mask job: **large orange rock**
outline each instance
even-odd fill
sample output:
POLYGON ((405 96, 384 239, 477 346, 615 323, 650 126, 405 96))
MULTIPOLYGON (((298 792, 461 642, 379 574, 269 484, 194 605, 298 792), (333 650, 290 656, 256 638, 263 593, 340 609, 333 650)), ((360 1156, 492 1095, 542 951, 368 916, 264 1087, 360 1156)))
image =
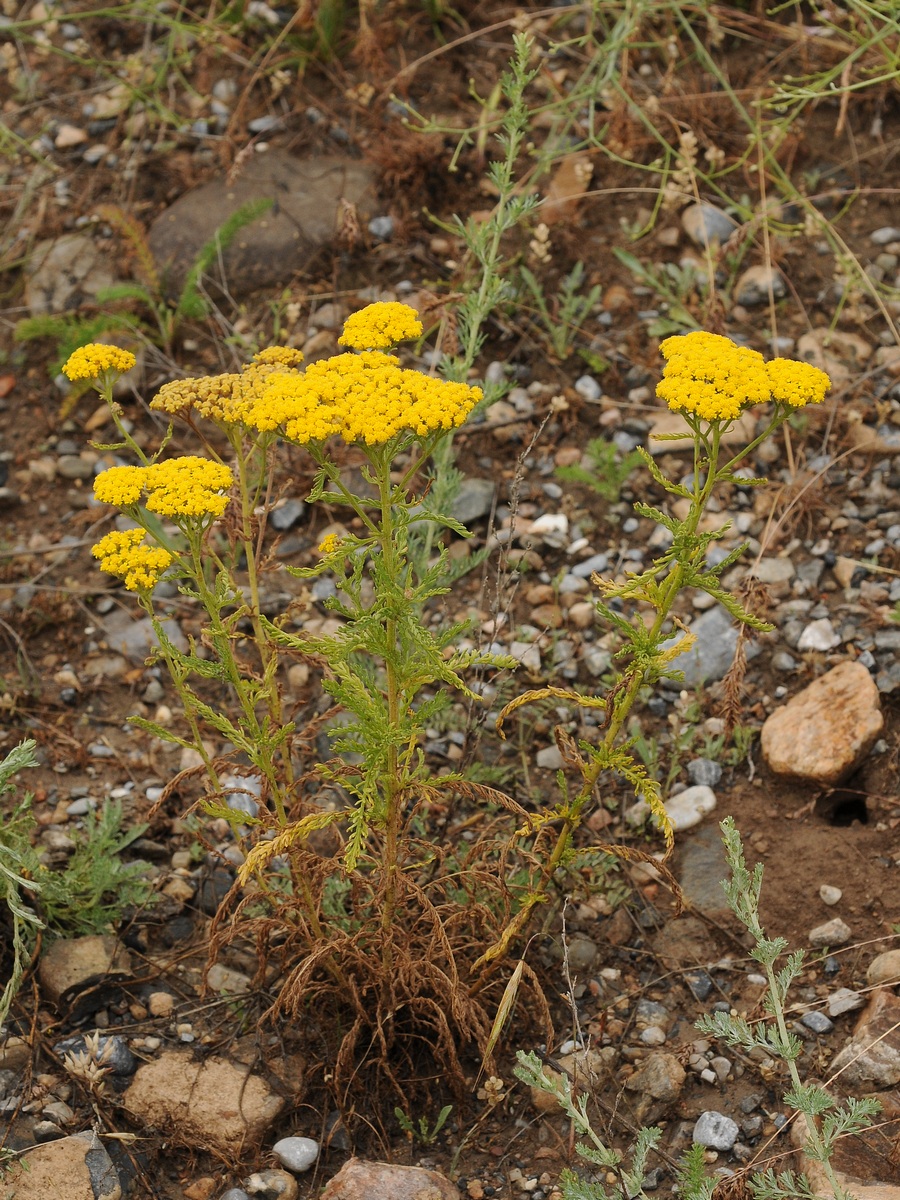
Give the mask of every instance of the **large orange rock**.
POLYGON ((140 1067, 123 1098, 124 1109, 137 1121, 164 1131, 175 1142, 218 1150, 228 1154, 238 1154, 244 1147, 258 1144, 284 1106, 284 1100, 273 1092, 266 1081, 247 1067, 221 1058, 211 1058, 199 1063, 190 1052, 168 1050, 154 1061, 140 1067))
POLYGON ((402 1166, 351 1158, 329 1182, 322 1193, 321 1200, 460 1200, 460 1193, 456 1186, 439 1173, 419 1167, 402 1166))
POLYGON ((869 752, 880 734, 884 724, 876 684, 863 664, 847 661, 830 670, 769 716, 763 727, 761 738, 763 754, 770 769, 777 774, 795 777, 826 785, 839 783, 857 768, 869 752))

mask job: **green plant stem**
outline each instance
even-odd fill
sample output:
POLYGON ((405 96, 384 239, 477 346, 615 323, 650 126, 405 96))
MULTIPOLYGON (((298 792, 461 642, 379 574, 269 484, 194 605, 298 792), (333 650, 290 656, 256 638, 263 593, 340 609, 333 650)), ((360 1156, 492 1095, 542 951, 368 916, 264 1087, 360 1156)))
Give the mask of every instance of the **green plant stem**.
MULTIPOLYGON (((397 876, 399 869, 399 840, 401 816, 399 777, 398 735, 400 723, 400 696, 395 662, 398 653, 396 620, 388 615, 385 627, 387 644, 386 667, 386 693, 389 736, 387 767, 384 780, 385 828, 384 870, 385 896, 382 915, 384 978, 389 980, 392 967, 392 943, 390 935, 397 904, 397 876)), ((399 584, 392 505, 392 492, 390 480, 390 455, 380 456, 375 461, 379 489, 380 520, 379 539, 386 575, 399 584)))
MULTIPOLYGON (((250 598, 250 618, 263 670, 263 678, 266 684, 267 706, 271 720, 277 729, 283 725, 283 713, 273 661, 274 651, 267 633, 260 619, 260 598, 256 547, 253 536, 252 519, 254 496, 258 494, 259 484, 258 480, 252 497, 248 476, 248 461, 244 449, 243 439, 239 433, 233 441, 237 466, 241 515, 240 539, 244 552, 250 598)), ((281 756, 284 772, 286 789, 289 790, 293 782, 293 767, 289 744, 281 756)))
MULTIPOLYGON (((652 645, 657 645, 673 605, 686 579, 694 572, 702 547, 694 541, 704 511, 716 485, 743 458, 777 429, 788 418, 789 412, 781 408, 763 432, 722 467, 717 466, 724 429, 720 423, 713 423, 705 433, 696 422, 691 422, 694 434, 693 491, 690 510, 682 526, 681 538, 686 548, 684 557, 675 559, 666 578, 661 585, 655 620, 647 638, 652 645), (704 455, 707 477, 701 485, 704 455)), ((649 668, 633 667, 621 696, 615 700, 613 712, 607 714, 607 728, 597 754, 582 766, 582 783, 578 792, 561 813, 562 826, 535 885, 531 886, 523 905, 501 939, 483 955, 476 965, 484 965, 500 954, 514 936, 521 936, 537 906, 546 901, 546 888, 561 865, 581 820, 581 816, 608 761, 608 751, 612 750, 646 678, 649 668)))
MULTIPOLYGON (((845 1193, 836 1176, 824 1143, 813 1116, 807 1113, 801 1113, 805 1121, 809 1140, 815 1157, 821 1164, 836 1200, 841 1200, 845 1193)), ((771 1007, 778 1028, 782 1047, 790 1046, 790 1037, 785 1017, 781 993, 773 964, 767 960, 763 964, 768 983, 769 991, 775 1002, 771 1007)), ((799 1094, 802 1090, 802 1084, 795 1059, 789 1055, 784 1055, 794 1089, 799 1094)))
POLYGON ((194 575, 201 601, 210 620, 210 636, 243 711, 249 734, 248 743, 254 747, 252 758, 263 774, 270 788, 278 822, 283 828, 288 822, 283 793, 273 758, 271 742, 260 725, 252 699, 247 692, 246 684, 235 659, 230 636, 222 623, 217 598, 209 589, 203 570, 201 534, 196 528, 187 531, 194 575))

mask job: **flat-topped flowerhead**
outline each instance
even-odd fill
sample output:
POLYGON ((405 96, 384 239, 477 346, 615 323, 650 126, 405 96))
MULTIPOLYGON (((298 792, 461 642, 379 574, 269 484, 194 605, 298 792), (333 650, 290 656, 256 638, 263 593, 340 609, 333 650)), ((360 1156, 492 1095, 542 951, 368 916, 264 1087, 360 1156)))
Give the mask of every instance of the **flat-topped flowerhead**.
POLYGON ((146 545, 144 531, 139 528, 125 531, 113 531, 104 536, 92 549, 93 556, 100 560, 101 569, 123 580, 128 590, 141 592, 152 589, 174 559, 173 555, 162 547, 146 545))
POLYGON ((144 488, 145 468, 136 466, 119 466, 107 469, 95 477, 94 486, 94 497, 100 502, 125 507, 135 504, 139 501, 144 488))
POLYGON ((136 365, 135 355, 128 351, 115 346, 96 343, 91 343, 75 350, 69 357, 63 366, 62 371, 70 381, 99 379, 108 373, 119 375, 124 374, 136 365))
POLYGON ((318 553, 324 556, 332 554, 337 548, 341 539, 336 533, 329 533, 324 536, 317 548, 318 553))
POLYGON ((347 353, 311 364, 302 376, 273 375, 261 400, 251 407, 246 422, 259 430, 281 429, 289 440, 302 444, 324 440, 337 433, 346 441, 380 446, 405 430, 421 437, 461 425, 482 397, 481 389, 466 384, 443 381, 400 366, 398 358, 373 349, 355 353, 347 353))
POLYGON ((146 508, 160 515, 176 517, 189 517, 222 516, 230 499, 223 493, 232 487, 233 473, 227 466, 198 456, 186 456, 150 465, 145 468, 146 508))
POLYGON ((767 371, 770 382, 772 398, 775 402, 788 404, 793 407, 801 407, 809 403, 821 403, 831 386, 830 377, 822 370, 805 362, 776 357, 767 364, 767 371))
POLYGON ((771 399, 771 386, 764 359, 757 351, 737 345, 726 337, 704 332, 693 332, 688 334, 670 337, 661 342, 660 350, 667 362, 662 379, 657 387, 657 395, 674 411, 687 411, 708 420, 734 420, 745 409, 771 399))
POLYGON ((416 310, 399 302, 376 302, 354 313, 345 322, 339 344, 358 350, 383 350, 396 345, 400 342, 421 336, 423 327, 416 310))
POLYGON ((146 491, 147 495, 145 503, 146 509, 164 516, 181 517, 222 516, 228 504, 228 496, 224 494, 233 485, 233 474, 227 466, 196 456, 185 456, 141 467, 124 466, 111 468, 96 477, 94 487, 95 498, 102 502, 124 507, 137 504, 146 491))
POLYGON ((163 385, 150 404, 151 409, 175 415, 191 410, 208 419, 227 425, 245 423, 249 410, 263 395, 271 377, 276 374, 298 375, 297 369, 303 361, 303 352, 287 347, 272 347, 261 351, 238 373, 226 373, 215 376, 177 380, 163 385))

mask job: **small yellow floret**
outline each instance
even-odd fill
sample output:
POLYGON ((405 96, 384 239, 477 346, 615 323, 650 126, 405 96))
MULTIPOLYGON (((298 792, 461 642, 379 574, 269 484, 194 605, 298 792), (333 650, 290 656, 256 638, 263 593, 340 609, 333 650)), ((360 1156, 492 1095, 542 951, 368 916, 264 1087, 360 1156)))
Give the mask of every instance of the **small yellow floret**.
POLYGON ((120 375, 135 367, 136 362, 135 355, 118 347, 104 344, 91 343, 77 349, 71 354, 61 369, 71 382, 82 379, 95 380, 110 371, 120 375))
POLYGON ((794 407, 801 407, 809 403, 821 403, 831 386, 831 381, 828 375, 820 369, 805 362, 781 358, 777 358, 767 363, 767 368, 773 400, 782 403, 786 403, 794 407))
POLYGON ((764 359, 757 351, 737 345, 728 338, 704 332, 694 332, 668 338, 660 345, 660 351, 667 360, 662 379, 657 387, 657 395, 673 410, 691 412, 707 420, 734 420, 745 409, 771 399, 771 386, 764 359))
POLYGON ((396 302, 379 302, 370 305, 351 315, 344 324, 342 335, 338 340, 339 344, 359 350, 378 350, 390 348, 402 341, 421 336, 423 329, 422 324, 415 310, 409 306, 396 302))
POLYGON ((186 456, 153 464, 144 469, 147 494, 146 509, 164 516, 185 517, 222 516, 228 504, 228 496, 219 494, 233 485, 233 474, 227 466, 196 456, 186 456))
POLYGON ((100 560, 101 569, 124 580, 126 588, 133 591, 144 591, 153 588, 175 557, 163 547, 144 545, 145 533, 140 528, 126 531, 113 531, 103 537, 92 549, 93 556, 100 560))
POLYGON ((94 483, 94 496, 100 502, 125 507, 139 502, 145 483, 145 468, 133 466, 120 466, 110 468, 96 476, 94 483))
POLYGON ((340 539, 338 535, 334 533, 329 533, 324 536, 317 548, 318 552, 324 556, 332 554, 339 545, 340 539))

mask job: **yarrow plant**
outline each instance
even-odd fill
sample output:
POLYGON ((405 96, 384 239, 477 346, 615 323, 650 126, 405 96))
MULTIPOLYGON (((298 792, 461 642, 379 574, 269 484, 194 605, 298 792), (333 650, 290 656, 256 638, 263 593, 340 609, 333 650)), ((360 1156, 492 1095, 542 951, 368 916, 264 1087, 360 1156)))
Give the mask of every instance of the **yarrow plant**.
MULTIPOLYGON (((164 384, 150 408, 189 425, 204 447, 205 456, 161 457, 148 458, 127 432, 111 393, 113 379, 102 348, 88 347, 66 365, 73 373, 97 364, 96 386, 106 399, 124 440, 106 450, 132 449, 139 462, 113 465, 95 478, 95 499, 114 506, 135 527, 106 534, 92 550, 102 569, 122 580, 150 615, 182 705, 187 736, 139 719, 155 735, 199 751, 209 779, 208 810, 228 819, 247 856, 239 876, 246 895, 287 928, 294 956, 281 994, 296 1008, 323 976, 352 1002, 346 959, 357 957, 379 980, 376 1021, 427 993, 444 996, 458 969, 443 959, 447 941, 439 903, 418 890, 416 871, 433 858, 433 845, 415 839, 421 805, 441 802, 466 783, 458 775, 433 775, 422 752, 426 729, 455 693, 476 700, 464 677, 474 668, 512 668, 511 658, 456 648, 460 627, 431 631, 421 614, 444 590, 445 550, 420 574, 409 557, 410 534, 417 524, 438 523, 466 537, 459 523, 431 512, 416 489, 438 444, 466 419, 482 396, 480 388, 406 368, 391 350, 398 340, 422 336, 422 324, 413 308, 393 302, 371 305, 348 318, 340 341, 349 350, 303 368, 300 352, 278 346, 261 352, 240 372, 164 384), (279 448, 287 443, 307 452, 318 472, 309 500, 345 509, 347 525, 320 538, 315 566, 285 570, 305 581, 328 573, 338 592, 328 604, 341 625, 329 636, 294 630, 290 613, 275 618, 262 612, 260 578, 265 517, 278 493, 279 448), (296 729, 282 709, 279 668, 299 655, 325 665, 324 689, 349 719, 332 732, 334 757, 317 767, 318 783, 297 772, 296 729), (178 648, 155 611, 153 589, 166 577, 203 611, 203 647, 178 648), (354 878, 354 912, 336 916, 329 887, 338 865, 309 849, 309 838, 330 826, 340 833, 340 870, 354 878), (253 784, 253 802, 236 807, 222 758, 209 753, 204 737, 212 728, 231 748, 233 767, 253 784), (345 483, 343 446, 361 456, 370 496, 358 495, 345 483), (411 904, 426 915, 417 932, 421 952, 410 954, 410 918, 397 922, 398 909, 411 904), (337 787, 345 803, 319 803, 321 786, 337 787)), ((424 1019, 451 1057, 458 1042, 484 1039, 489 1020, 479 1005, 457 1005, 447 1016, 429 1000, 424 1019)))
MULTIPOLYGON (((538 830, 538 869, 532 876, 525 901, 502 935, 482 956, 484 964, 503 955, 524 931, 535 908, 546 901, 551 880, 570 855, 572 840, 604 771, 622 775, 645 802, 666 838, 667 856, 673 846, 672 832, 658 785, 629 751, 631 743, 621 737, 639 691, 665 677, 680 679, 676 658, 690 648, 695 639, 688 631, 672 639, 673 605, 683 588, 706 591, 738 621, 760 632, 773 628, 748 611, 723 587, 722 574, 740 558, 746 546, 738 545, 713 566, 706 559, 712 544, 728 535, 730 524, 701 533, 701 522, 715 489, 725 484, 757 485, 765 480, 738 479, 735 473, 740 463, 803 405, 821 403, 831 384, 826 373, 806 363, 780 358, 767 363, 761 354, 719 335, 697 332, 666 338, 659 349, 667 362, 656 395, 685 419, 685 433, 668 435, 668 440, 693 440, 693 469, 690 487, 667 478, 644 448, 638 452, 656 484, 675 500, 688 501, 684 517, 643 502, 634 504, 635 512, 662 525, 671 534, 671 545, 644 570, 613 580, 591 577, 601 594, 598 611, 624 638, 616 658, 627 660, 605 697, 587 697, 561 688, 537 688, 518 697, 500 714, 499 728, 521 705, 551 696, 584 707, 601 707, 606 715, 598 744, 577 744, 559 729, 556 736, 565 760, 581 774, 581 786, 559 804, 531 818, 520 832, 527 836, 538 830), (771 406, 759 433, 735 453, 723 453, 723 439, 744 414, 763 404, 771 406), (638 606, 653 610, 653 620, 647 623, 638 606)), ((631 859, 644 857, 641 851, 619 846, 603 846, 608 852, 631 859)))
MULTIPOLYGON (((428 507, 428 462, 483 398, 480 388, 403 366, 392 343, 423 334, 414 309, 393 303, 370 305, 348 319, 341 340, 347 351, 304 367, 299 352, 278 347, 262 351, 240 372, 173 382, 162 387, 150 407, 188 424, 207 453, 170 458, 146 456, 129 436, 110 394, 115 375, 101 348, 87 347, 68 370, 99 369, 95 381, 124 437, 113 449, 132 448, 138 465, 115 464, 95 478, 95 497, 118 508, 134 527, 109 533, 93 548, 102 568, 122 580, 152 617, 161 649, 182 702, 187 735, 138 720, 157 736, 198 750, 208 775, 208 810, 228 818, 246 856, 238 876, 245 900, 266 914, 262 942, 277 928, 286 965, 280 1003, 294 1012, 327 986, 355 1009, 338 1061, 350 1073, 354 1046, 368 1024, 381 1051, 380 1064, 391 1076, 389 1049, 398 1011, 414 1014, 463 1080, 456 1053, 465 1041, 491 1047, 485 982, 466 988, 479 974, 501 986, 495 967, 525 935, 535 910, 548 901, 604 772, 618 773, 644 798, 671 848, 672 834, 657 785, 633 756, 623 730, 640 689, 677 674, 677 659, 693 642, 672 613, 681 589, 702 588, 746 626, 768 628, 722 586, 722 573, 742 554, 740 545, 712 566, 706 552, 729 528, 701 532, 701 521, 716 487, 737 481, 737 465, 800 406, 822 402, 828 376, 804 363, 773 360, 716 335, 698 333, 665 340, 659 397, 683 416, 695 458, 690 486, 667 479, 647 452, 641 456, 656 485, 681 506, 671 511, 640 502, 635 511, 668 529, 672 545, 644 571, 614 580, 593 579, 600 591, 599 612, 624 635, 617 678, 605 695, 585 696, 554 686, 527 691, 502 710, 499 729, 524 705, 545 697, 605 711, 598 738, 578 744, 559 729, 557 743, 581 782, 559 802, 535 813, 455 772, 434 774, 424 752, 426 731, 455 695, 477 701, 468 672, 511 668, 511 658, 459 647, 460 625, 436 630, 422 617, 446 590, 446 549, 423 567, 411 548, 418 527, 437 527, 468 535, 456 521, 428 507), (260 576, 266 517, 278 492, 279 448, 287 443, 307 453, 317 469, 309 501, 345 510, 347 520, 320 537, 314 566, 281 569, 303 580, 332 576, 334 632, 319 633, 262 610, 260 576), (521 853, 514 871, 505 866, 516 842, 488 852, 476 869, 460 867, 459 850, 441 850, 426 833, 425 812, 454 794, 493 804, 517 816, 521 853), (280 665, 299 656, 323 666, 323 686, 342 722, 330 728, 333 756, 309 774, 297 773, 295 724, 282 709, 280 665), (153 588, 167 576, 203 611, 202 647, 177 648, 154 609, 153 588), (762 407, 755 437, 739 450, 723 453, 723 438, 746 412, 762 407), (252 785, 252 803, 237 804, 224 772, 226 763, 252 785), (368 494, 356 494, 343 467, 348 449, 360 460, 368 494), (334 860, 310 848, 328 828, 339 847, 334 860), (228 756, 210 755, 203 737, 212 729, 228 746, 228 756), (335 891, 340 874, 351 884, 335 891)), ((644 851, 607 846, 611 853, 642 859, 644 851)))

